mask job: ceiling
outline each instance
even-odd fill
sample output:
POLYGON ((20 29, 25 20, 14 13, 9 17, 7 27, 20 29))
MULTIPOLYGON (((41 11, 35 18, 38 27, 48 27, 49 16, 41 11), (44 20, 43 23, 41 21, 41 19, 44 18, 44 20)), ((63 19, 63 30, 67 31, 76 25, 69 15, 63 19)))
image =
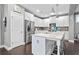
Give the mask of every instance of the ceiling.
POLYGON ((58 14, 62 14, 69 13, 70 5, 71 4, 21 4, 21 6, 27 9, 32 12, 36 15, 40 17, 46 17, 51 15, 52 12, 52 15, 58 14))
POLYGON ((75 13, 75 12, 79 12, 79 9, 78 4, 72 4, 70 5, 69 14, 71 15, 75 13))

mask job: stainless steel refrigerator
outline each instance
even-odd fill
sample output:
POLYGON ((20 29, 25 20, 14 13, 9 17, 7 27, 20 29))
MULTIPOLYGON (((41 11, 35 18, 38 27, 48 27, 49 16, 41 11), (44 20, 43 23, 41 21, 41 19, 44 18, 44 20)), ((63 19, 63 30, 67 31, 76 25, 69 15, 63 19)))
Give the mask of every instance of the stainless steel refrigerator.
POLYGON ((32 34, 34 34, 34 28, 35 30, 34 23, 35 22, 26 20, 24 22, 24 29, 25 27, 24 32, 24 39, 25 43, 33 42, 32 41, 32 34))

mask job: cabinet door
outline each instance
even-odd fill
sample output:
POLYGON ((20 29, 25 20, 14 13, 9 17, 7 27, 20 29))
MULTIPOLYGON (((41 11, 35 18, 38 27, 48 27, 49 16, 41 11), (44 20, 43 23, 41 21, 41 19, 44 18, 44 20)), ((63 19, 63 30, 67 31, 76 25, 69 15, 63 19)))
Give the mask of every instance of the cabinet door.
POLYGON ((11 41, 12 47, 16 47, 22 45, 24 42, 24 24, 23 15, 15 12, 12 13, 11 26, 11 41))
POLYGON ((32 53, 36 55, 45 55, 45 38, 36 36, 32 36, 32 53))

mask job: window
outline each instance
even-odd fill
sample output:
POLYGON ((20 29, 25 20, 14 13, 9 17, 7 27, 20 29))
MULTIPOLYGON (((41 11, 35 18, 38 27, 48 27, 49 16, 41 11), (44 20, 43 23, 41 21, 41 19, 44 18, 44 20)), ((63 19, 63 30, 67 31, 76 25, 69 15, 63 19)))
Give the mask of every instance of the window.
POLYGON ((76 23, 79 23, 79 15, 78 13, 75 17, 76 19, 76 23))

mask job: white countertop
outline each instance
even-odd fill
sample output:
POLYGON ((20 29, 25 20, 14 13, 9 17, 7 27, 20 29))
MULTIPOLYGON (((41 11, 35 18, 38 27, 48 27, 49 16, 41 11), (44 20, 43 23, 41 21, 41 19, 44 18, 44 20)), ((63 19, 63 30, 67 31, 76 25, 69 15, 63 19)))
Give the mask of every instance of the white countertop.
POLYGON ((45 33, 37 33, 32 35, 42 37, 49 38, 49 40, 55 39, 60 40, 63 38, 64 34, 64 32, 49 32, 45 33))

